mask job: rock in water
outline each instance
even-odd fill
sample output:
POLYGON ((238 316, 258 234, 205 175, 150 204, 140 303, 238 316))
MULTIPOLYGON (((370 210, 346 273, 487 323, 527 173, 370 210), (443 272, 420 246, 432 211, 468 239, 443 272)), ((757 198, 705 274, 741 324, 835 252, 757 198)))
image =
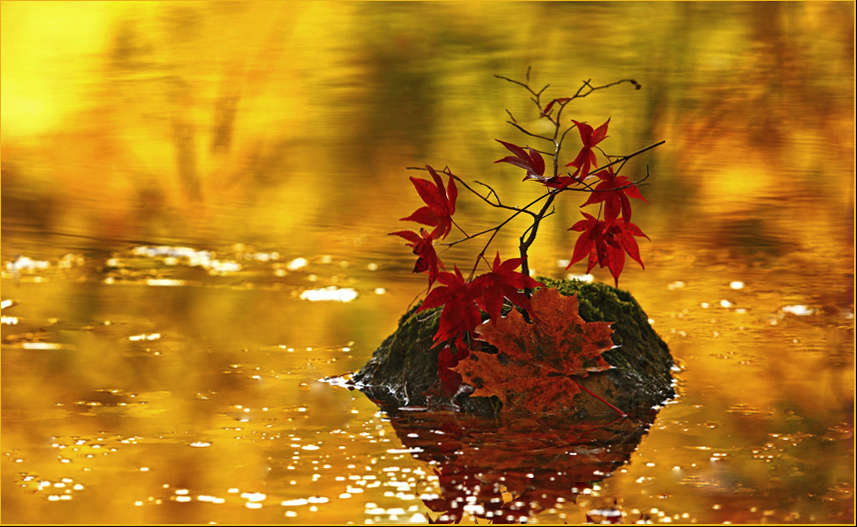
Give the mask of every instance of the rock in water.
MULTIPOLYGON (((643 414, 674 396, 671 372, 673 361, 667 346, 648 323, 648 317, 629 292, 600 283, 586 283, 574 280, 558 280, 539 278, 541 282, 567 296, 577 293, 580 316, 587 322, 603 321, 612 322, 614 349, 604 352, 603 357, 615 368, 574 380, 628 414, 643 414)), ((436 395, 438 349, 431 346, 439 322, 440 308, 419 312, 416 305, 400 319, 398 329, 381 344, 367 364, 352 378, 357 387, 382 406, 404 407, 413 406, 452 406, 466 411, 491 414, 499 408, 498 400, 481 397, 469 397, 462 392, 453 400, 436 395)), ((575 400, 575 418, 583 419, 608 415, 615 411, 588 394, 580 394, 575 400)))

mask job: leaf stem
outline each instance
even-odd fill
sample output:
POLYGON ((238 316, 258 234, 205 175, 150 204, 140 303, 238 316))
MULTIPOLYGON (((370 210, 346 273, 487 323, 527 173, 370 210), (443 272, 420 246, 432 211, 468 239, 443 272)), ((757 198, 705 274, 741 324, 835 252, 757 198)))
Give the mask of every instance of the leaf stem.
POLYGON ((588 393, 603 403, 608 406, 623 417, 627 417, 629 415, 624 412, 615 406, 596 394, 585 387, 569 376, 568 378, 578 386, 579 388, 588 393))

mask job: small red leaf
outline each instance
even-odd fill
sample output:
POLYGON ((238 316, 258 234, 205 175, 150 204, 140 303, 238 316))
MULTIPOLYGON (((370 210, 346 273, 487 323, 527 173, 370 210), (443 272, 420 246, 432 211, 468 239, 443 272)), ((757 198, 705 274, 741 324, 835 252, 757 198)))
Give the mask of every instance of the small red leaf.
POLYGON ((418 255, 418 259, 414 267, 413 271, 418 273, 427 271, 429 275, 429 288, 438 277, 439 269, 445 267, 437 255, 433 245, 433 236, 423 229, 420 229, 420 234, 410 231, 399 231, 388 234, 399 236, 411 243, 405 244, 412 248, 414 254, 418 255))
POLYGON ((431 234, 433 238, 438 239, 445 238, 451 230, 452 222, 451 217, 455 210, 455 203, 458 192, 451 175, 446 189, 445 189, 441 178, 433 168, 427 165, 426 167, 435 183, 414 177, 410 177, 411 182, 426 205, 405 218, 401 218, 401 221, 411 221, 435 227, 431 234))
POLYGON ((564 98, 558 98, 553 100, 548 103, 542 112, 542 115, 547 115, 550 111, 554 104, 560 103, 564 103, 571 100, 571 97, 566 97, 564 98))
POLYGON ((544 180, 545 165, 544 160, 540 153, 529 147, 529 154, 522 147, 496 139, 516 156, 508 156, 499 160, 494 163, 506 162, 523 169, 527 170, 527 176, 523 179, 537 179, 544 180))
POLYGON ((574 160, 565 166, 573 166, 578 168, 578 173, 576 179, 579 181, 586 179, 589 174, 590 168, 597 164, 597 160, 594 150, 595 146, 606 138, 607 131, 610 119, 609 119, 595 130, 588 124, 572 120, 578 129, 583 146, 574 160))

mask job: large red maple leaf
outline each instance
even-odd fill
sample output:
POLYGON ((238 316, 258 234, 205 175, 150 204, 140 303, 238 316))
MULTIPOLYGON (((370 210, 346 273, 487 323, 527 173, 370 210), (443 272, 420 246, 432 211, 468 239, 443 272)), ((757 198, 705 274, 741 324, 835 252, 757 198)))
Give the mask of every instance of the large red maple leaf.
POLYGON ((460 361, 454 369, 462 375, 463 381, 475 387, 474 396, 497 396, 503 404, 503 411, 536 414, 566 414, 574 410, 574 396, 582 390, 573 378, 612 368, 600 355, 613 347, 611 324, 606 322, 586 322, 579 316, 577 296, 563 296, 556 289, 542 288, 532 295, 531 307, 538 324, 529 324, 518 311, 513 310, 505 317, 488 321, 475 328, 480 339, 497 347, 499 353, 471 352, 467 359, 460 361))
POLYGON ((411 221, 435 227, 431 234, 434 239, 444 239, 451 229, 452 223, 451 217, 455 211, 455 204, 458 193, 453 177, 449 177, 447 186, 445 189, 441 178, 433 168, 427 165, 426 167, 434 181, 434 186, 430 181, 413 177, 410 179, 426 206, 419 208, 409 216, 399 220, 402 221, 411 221))

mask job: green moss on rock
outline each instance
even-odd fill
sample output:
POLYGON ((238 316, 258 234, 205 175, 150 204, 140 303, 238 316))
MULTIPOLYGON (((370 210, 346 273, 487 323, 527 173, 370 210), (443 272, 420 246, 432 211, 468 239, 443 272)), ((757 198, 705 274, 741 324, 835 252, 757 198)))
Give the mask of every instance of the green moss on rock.
MULTIPOLYGON (((648 324, 648 317, 630 293, 601 283, 586 283, 574 280, 559 280, 539 278, 541 282, 567 296, 577 293, 581 318, 589 322, 598 321, 612 322, 614 348, 602 354, 615 369, 590 375, 577 381, 628 413, 640 413, 674 396, 671 373, 673 362, 667 346, 648 324)), ((437 382, 437 350, 432 341, 439 322, 440 308, 418 312, 419 304, 408 311, 401 319, 397 330, 382 343, 365 366, 353 378, 362 391, 381 404, 394 406, 451 405, 479 413, 493 413, 498 408, 497 401, 460 394, 456 401, 429 396, 430 390, 437 382)), ((584 393, 575 397, 575 417, 582 418, 606 415, 612 412, 606 405, 584 393)))

